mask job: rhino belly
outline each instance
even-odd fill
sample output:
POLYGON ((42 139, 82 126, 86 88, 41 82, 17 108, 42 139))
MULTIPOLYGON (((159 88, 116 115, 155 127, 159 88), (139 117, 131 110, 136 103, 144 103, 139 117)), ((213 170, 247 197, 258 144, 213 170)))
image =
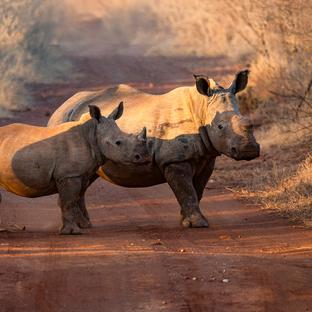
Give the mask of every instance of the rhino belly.
POLYGON ((158 167, 150 163, 149 164, 137 166, 129 164, 130 165, 123 165, 119 164, 109 161, 103 166, 98 170, 98 174, 104 179, 114 184, 126 187, 146 187, 155 185, 167 182, 166 181, 158 167))
POLYGON ((47 184, 49 185, 43 185, 45 186, 39 185, 38 187, 30 186, 26 184, 23 183, 23 182, 16 178, 10 178, 9 180, 5 180, 1 179, 0 182, 0 186, 10 192, 23 197, 33 198, 38 197, 55 194, 57 191, 56 185, 53 183, 47 184))

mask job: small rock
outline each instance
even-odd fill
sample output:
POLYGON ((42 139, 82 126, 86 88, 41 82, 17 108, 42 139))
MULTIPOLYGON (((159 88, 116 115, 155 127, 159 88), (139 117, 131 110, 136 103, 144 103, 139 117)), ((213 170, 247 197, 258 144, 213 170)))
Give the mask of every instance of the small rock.
POLYGON ((193 277, 192 280, 195 281, 197 280, 197 277, 193 277))
POLYGON ((162 301, 162 305, 163 303, 164 305, 168 303, 166 301, 162 301))
POLYGON ((162 245, 163 244, 160 240, 159 238, 157 241, 152 244, 152 245, 156 246, 157 245, 162 245))
POLYGON ((182 253, 184 253, 186 250, 182 248, 183 249, 178 250, 182 253))
POLYGON ((229 283, 229 279, 226 279, 226 278, 221 281, 224 283, 229 283))
POLYGON ((228 235, 222 235, 218 237, 220 238, 218 239, 225 240, 226 240, 230 238, 228 235))
POLYGON ((215 277, 211 277, 209 280, 209 282, 212 282, 216 280, 216 278, 215 277))

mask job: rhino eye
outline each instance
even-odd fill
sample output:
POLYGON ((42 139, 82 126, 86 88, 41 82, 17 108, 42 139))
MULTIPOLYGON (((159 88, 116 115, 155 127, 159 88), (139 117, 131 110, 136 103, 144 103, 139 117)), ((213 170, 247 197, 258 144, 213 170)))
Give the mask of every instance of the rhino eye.
POLYGON ((219 129, 223 129, 223 127, 220 123, 218 126, 219 129))
POLYGON ((114 143, 118 146, 121 144, 121 141, 118 140, 114 143))

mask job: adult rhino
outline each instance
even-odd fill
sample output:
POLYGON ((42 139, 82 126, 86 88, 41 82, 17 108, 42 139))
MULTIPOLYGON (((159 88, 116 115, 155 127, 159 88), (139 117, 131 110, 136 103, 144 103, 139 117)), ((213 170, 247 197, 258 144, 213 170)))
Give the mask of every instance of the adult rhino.
POLYGON ((84 194, 89 185, 98 177, 96 173, 99 167, 109 160, 135 166, 151 160, 146 143, 146 128, 137 136, 123 133, 114 122, 122 115, 123 107, 121 102, 118 107, 106 118, 101 115, 100 109, 96 106, 90 105, 90 114, 92 118, 83 123, 77 122, 68 123, 49 128, 33 126, 24 124, 12 124, 0 128, 0 186, 11 192, 24 197, 37 197, 59 193, 59 202, 62 212, 63 225, 60 231, 61 234, 80 234, 80 228, 90 227, 89 217, 85 205, 84 194))
POLYGON ((236 160, 251 160, 259 156, 260 148, 254 137, 252 123, 239 113, 237 100, 235 95, 247 86, 249 72, 245 70, 238 73, 229 88, 224 88, 217 84, 214 80, 202 75, 194 75, 196 81, 195 86, 177 88, 165 94, 159 95, 148 94, 126 85, 122 85, 94 92, 79 92, 70 98, 54 112, 49 121, 48 126, 59 124, 75 120, 84 120, 91 117, 87 113, 89 104, 97 104, 103 113, 110 111, 114 102, 125 98, 126 113, 124 118, 118 122, 120 128, 128 132, 135 132, 144 125, 148 128, 148 144, 153 161, 139 168, 108 162, 102 166, 98 173, 103 178, 115 184, 130 187, 145 187, 167 182, 173 191, 181 207, 182 225, 186 227, 208 227, 208 222, 200 211, 199 204, 206 184, 213 171, 216 157, 224 154, 236 160))

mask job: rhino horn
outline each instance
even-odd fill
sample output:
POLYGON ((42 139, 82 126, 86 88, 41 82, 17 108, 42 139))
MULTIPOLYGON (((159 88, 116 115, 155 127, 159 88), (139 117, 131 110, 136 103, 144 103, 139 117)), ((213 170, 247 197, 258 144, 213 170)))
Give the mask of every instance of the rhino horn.
POLYGON ((146 141, 147 137, 146 134, 147 130, 146 132, 146 127, 144 127, 140 133, 139 132, 138 139, 142 141, 146 141))

